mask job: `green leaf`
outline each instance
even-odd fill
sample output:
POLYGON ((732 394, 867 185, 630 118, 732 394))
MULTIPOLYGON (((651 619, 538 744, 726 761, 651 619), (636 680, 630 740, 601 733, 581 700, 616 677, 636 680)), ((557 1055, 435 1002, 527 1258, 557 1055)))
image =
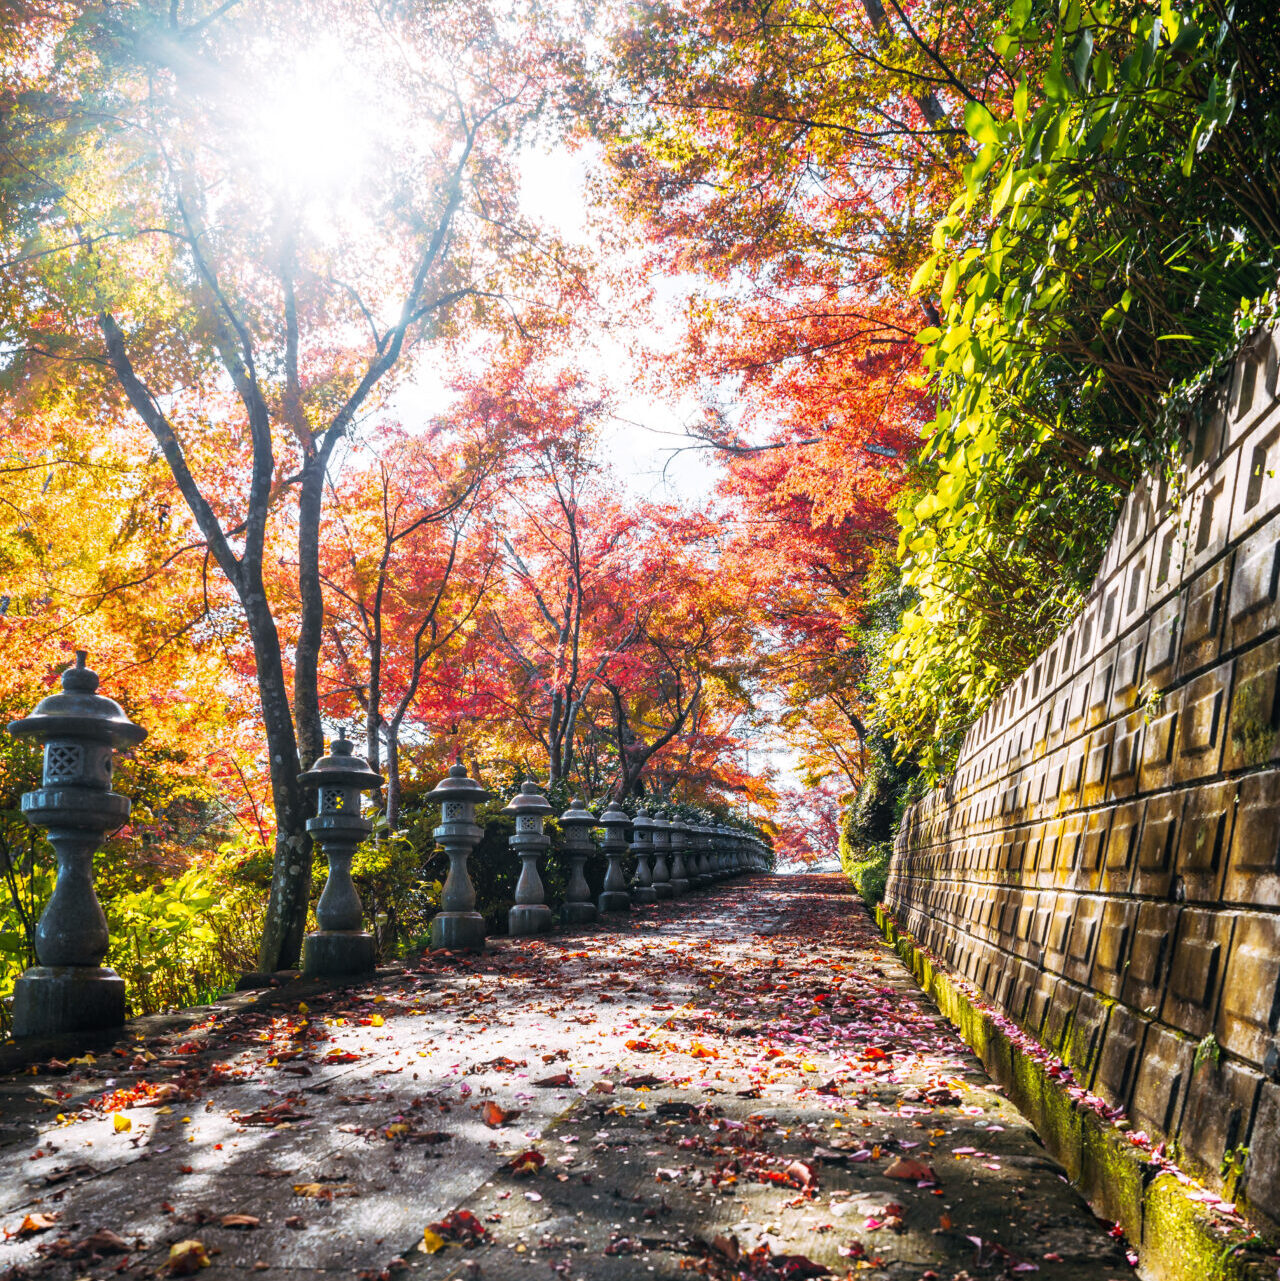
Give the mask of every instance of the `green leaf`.
POLYGON ((931 281, 936 271, 937 263, 937 255, 935 254, 929 257, 918 267, 911 280, 909 287, 909 293, 916 294, 927 284, 931 281))
POLYGON ((975 101, 971 101, 965 104, 964 121, 967 133, 980 144, 997 143, 999 139, 999 133, 994 118, 985 106, 975 101))
POLYGON ((1024 125, 1027 117, 1028 107, 1028 81, 1025 72, 1020 79, 1014 93, 1013 100, 1013 107, 1014 117, 1020 125, 1024 125))
POLYGON ((1082 86, 1086 83, 1089 66, 1092 57, 1094 45, 1094 38, 1092 30, 1086 28, 1075 50, 1073 58, 1073 68, 1076 80, 1082 86))

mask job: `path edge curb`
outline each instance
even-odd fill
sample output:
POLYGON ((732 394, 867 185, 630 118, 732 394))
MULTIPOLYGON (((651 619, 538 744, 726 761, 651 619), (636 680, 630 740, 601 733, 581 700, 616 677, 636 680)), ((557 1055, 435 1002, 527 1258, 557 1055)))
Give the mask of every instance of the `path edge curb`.
POLYGON ((981 1060, 986 1070, 1032 1125, 1050 1153, 1099 1216, 1118 1224, 1138 1258, 1138 1274, 1146 1281, 1274 1281, 1274 1273, 1263 1260, 1243 1258, 1239 1252, 1250 1239, 1248 1232, 1222 1231, 1175 1177, 1151 1162, 1119 1132, 1088 1109, 1078 1107, 1062 1083, 1010 1039, 993 1018, 963 991, 954 976, 905 931, 882 904, 872 909, 877 926, 922 987, 981 1060))

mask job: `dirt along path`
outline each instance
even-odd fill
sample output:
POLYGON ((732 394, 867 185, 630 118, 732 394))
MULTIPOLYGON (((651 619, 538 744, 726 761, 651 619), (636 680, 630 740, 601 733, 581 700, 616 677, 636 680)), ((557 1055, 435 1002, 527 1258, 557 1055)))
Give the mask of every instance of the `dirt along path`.
POLYGON ((341 991, 298 982, 257 999, 234 998, 201 1012, 195 1024, 152 1037, 137 1029, 93 1057, 0 1077, 0 1279, 223 1276, 391 1278, 410 1270, 426 1281, 460 1278, 845 1277, 956 1281, 1041 1275, 1051 1281, 1107 1281, 1132 1275, 1121 1243, 1091 1214, 1031 1131, 920 989, 837 876, 760 877, 573 931, 533 940, 495 940, 480 957, 425 956, 341 991))

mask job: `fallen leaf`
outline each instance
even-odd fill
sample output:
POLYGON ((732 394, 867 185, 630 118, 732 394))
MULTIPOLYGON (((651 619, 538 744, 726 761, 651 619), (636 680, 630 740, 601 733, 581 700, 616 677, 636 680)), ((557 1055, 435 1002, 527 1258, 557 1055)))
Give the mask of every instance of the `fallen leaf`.
POLYGON ((121 1113, 115 1113, 113 1116, 113 1127, 115 1133, 121 1133, 130 1131, 132 1127, 131 1119, 127 1116, 121 1113))
POLYGON ((447 1242, 429 1227, 424 1229, 421 1247, 422 1251, 429 1254, 433 1254, 444 1248, 447 1242))
POLYGON ((545 1164, 547 1158, 533 1148, 515 1156, 509 1164, 514 1174, 518 1176, 527 1176, 537 1173, 545 1164))
POLYGON ((534 1086, 540 1088, 564 1088, 574 1086, 570 1073, 564 1072, 532 1082, 534 1086))
POLYGON ((15 1235, 21 1238, 46 1231, 54 1227, 59 1217, 58 1212, 48 1213, 38 1212, 25 1216, 15 1235))
POLYGON ((210 1266, 211 1262, 204 1245, 201 1241, 192 1239, 177 1242, 171 1246, 167 1262, 168 1274, 175 1276, 185 1276, 194 1274, 203 1268, 210 1266))
POLYGON ((884 1170, 884 1174, 888 1177, 905 1180, 923 1180, 936 1181, 936 1177, 932 1169, 914 1158, 899 1156, 884 1170))
POLYGON ((505 1109, 491 1099, 484 1103, 482 1114, 484 1123, 491 1128, 497 1128, 519 1117, 522 1113, 517 1109, 505 1109))
POLYGON ((260 1226, 260 1219, 250 1215, 238 1213, 229 1213, 222 1216, 219 1222, 223 1228, 252 1229, 260 1226))

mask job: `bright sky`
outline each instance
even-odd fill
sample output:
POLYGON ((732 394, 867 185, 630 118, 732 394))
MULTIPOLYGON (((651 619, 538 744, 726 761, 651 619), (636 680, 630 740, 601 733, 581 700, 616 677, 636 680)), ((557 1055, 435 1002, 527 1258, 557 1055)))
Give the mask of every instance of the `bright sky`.
MULTIPOLYGON (((616 416, 604 429, 605 453, 618 478, 633 492, 650 498, 699 503, 711 493, 719 469, 707 450, 671 451, 685 444, 684 424, 694 418, 697 405, 692 399, 677 401, 659 399, 636 387, 637 367, 625 334, 596 334, 577 354, 586 373, 614 393, 616 416)), ((558 149, 526 153, 522 167, 521 205, 524 212, 571 241, 584 242, 588 235, 585 184, 592 154, 558 149)), ((679 282, 660 282, 656 314, 637 319, 633 336, 658 349, 675 344, 682 300, 679 282)), ((394 408, 407 421, 437 413, 448 404, 434 385, 428 368, 424 368, 416 382, 402 390, 394 408)))

